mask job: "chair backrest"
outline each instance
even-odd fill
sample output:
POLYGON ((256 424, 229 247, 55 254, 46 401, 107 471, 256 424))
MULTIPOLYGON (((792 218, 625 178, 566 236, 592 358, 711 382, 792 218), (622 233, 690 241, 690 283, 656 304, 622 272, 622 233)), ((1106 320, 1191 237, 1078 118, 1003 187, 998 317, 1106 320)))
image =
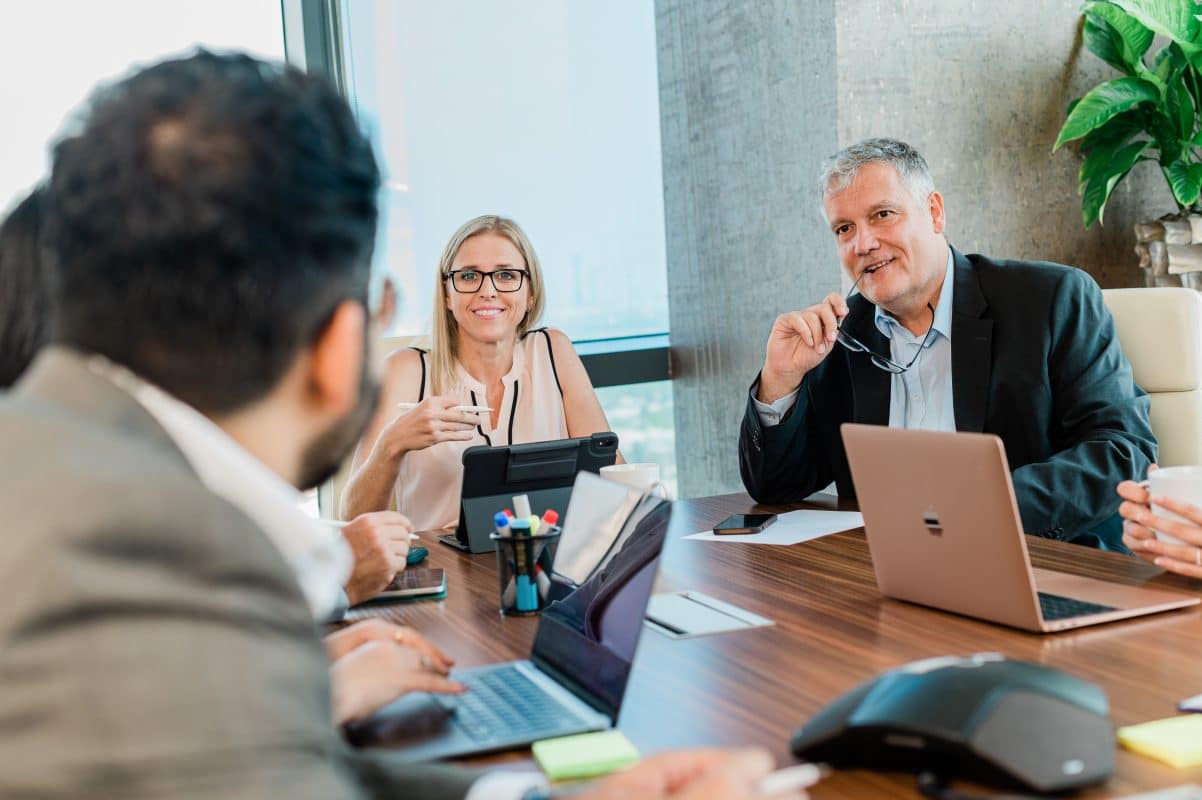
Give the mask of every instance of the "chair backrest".
MULTIPOLYGON (((323 518, 341 518, 341 498, 343 489, 350 475, 350 468, 353 452, 345 460, 336 474, 319 488, 319 504, 323 518)), ((382 338, 377 353, 381 360, 397 350, 412 346, 428 347, 428 337, 416 336, 399 336, 382 338)), ((389 505, 389 510, 395 510, 395 493, 389 505)))
POLYGON ((1167 466, 1202 464, 1202 295, 1189 288, 1159 287, 1103 290, 1103 298, 1114 319, 1122 350, 1132 365, 1135 382, 1151 396, 1151 425, 1159 443, 1159 465, 1167 466))

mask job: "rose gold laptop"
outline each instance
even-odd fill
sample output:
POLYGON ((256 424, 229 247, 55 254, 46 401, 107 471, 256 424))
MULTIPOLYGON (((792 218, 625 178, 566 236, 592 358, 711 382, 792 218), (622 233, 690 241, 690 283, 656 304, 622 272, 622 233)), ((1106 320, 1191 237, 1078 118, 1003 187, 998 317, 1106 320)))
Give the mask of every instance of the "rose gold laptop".
POLYGON ((909 430, 847 423, 841 428, 879 588, 887 596, 1035 632, 1053 632, 1196 605, 1200 598, 1031 567, 1002 441, 995 435, 909 430))

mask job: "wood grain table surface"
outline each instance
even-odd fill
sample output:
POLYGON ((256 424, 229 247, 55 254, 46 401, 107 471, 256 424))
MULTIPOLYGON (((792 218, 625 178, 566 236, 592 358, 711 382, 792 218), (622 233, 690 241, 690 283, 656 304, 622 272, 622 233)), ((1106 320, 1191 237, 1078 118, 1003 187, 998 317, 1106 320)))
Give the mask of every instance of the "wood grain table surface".
MULTIPOLYGON (((695 589, 776 621, 771 627, 677 641, 645 628, 618 726, 644 754, 677 747, 759 745, 771 751, 782 765, 792 763, 788 741, 798 726, 837 696, 884 670, 921 658, 991 651, 1060 668, 1101 685, 1109 696, 1114 724, 1121 726, 1173 715, 1179 698, 1202 692, 1202 610, 1195 608, 1056 634, 1032 634, 884 598, 877 591, 863 530, 859 529, 788 547, 681 540, 684 535, 709 528, 730 514, 753 510, 778 513, 802 507, 839 508, 838 500, 818 495, 802 506, 758 506, 744 493, 677 502, 656 591, 695 589)), ((417 628, 465 667, 528 656, 538 618, 507 618, 499 614, 494 554, 467 555, 437 543, 435 533, 423 533, 421 543, 431 549, 428 565, 447 569, 450 592, 445 600, 363 607, 350 611, 349 620, 378 615, 417 628)), ((1034 566, 1202 595, 1202 583, 1162 572, 1135 559, 1058 542, 1027 539, 1034 566)), ((1111 797, 1202 780, 1202 769, 1176 770, 1120 749, 1116 757, 1116 772, 1108 782, 1077 797, 1111 797)), ((841 770, 810 791, 814 798, 918 797, 912 775, 841 770)), ((529 751, 468 761, 472 765, 529 761, 529 751)))

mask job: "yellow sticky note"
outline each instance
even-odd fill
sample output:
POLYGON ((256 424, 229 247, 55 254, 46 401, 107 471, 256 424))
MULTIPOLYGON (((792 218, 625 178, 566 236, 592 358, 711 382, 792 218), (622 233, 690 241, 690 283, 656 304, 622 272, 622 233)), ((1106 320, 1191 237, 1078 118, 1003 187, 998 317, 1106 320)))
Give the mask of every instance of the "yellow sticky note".
POLYGON ((601 776, 630 765, 637 761, 639 756, 633 745, 619 730, 610 730, 539 741, 532 745, 534 757, 550 780, 567 780, 601 776))
POLYGON ((1202 715, 1193 714, 1162 719, 1117 729, 1117 738, 1124 747, 1140 754, 1159 760, 1177 768, 1185 768, 1202 765, 1202 715))

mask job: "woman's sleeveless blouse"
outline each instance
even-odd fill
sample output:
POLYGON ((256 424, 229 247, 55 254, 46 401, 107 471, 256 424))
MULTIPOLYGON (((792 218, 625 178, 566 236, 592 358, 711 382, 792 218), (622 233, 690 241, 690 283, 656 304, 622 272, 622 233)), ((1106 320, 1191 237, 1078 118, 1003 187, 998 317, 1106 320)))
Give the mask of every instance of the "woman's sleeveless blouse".
MULTIPOLYGON (((504 391, 495 430, 490 429, 490 414, 480 414, 481 421, 471 441, 442 442, 421 450, 410 451, 402 457, 395 491, 398 510, 410 519, 416 530, 429 530, 454 526, 458 523, 460 497, 463 473, 462 452, 469 447, 480 445, 502 445, 564 439, 568 435, 562 395, 546 329, 529 331, 515 346, 512 367, 502 380, 504 391)), ((460 366, 458 370, 458 384, 446 393, 465 405, 487 405, 485 386, 473 378, 460 366)), ((419 352, 424 364, 420 400, 430 395, 429 379, 424 352, 419 352)))

